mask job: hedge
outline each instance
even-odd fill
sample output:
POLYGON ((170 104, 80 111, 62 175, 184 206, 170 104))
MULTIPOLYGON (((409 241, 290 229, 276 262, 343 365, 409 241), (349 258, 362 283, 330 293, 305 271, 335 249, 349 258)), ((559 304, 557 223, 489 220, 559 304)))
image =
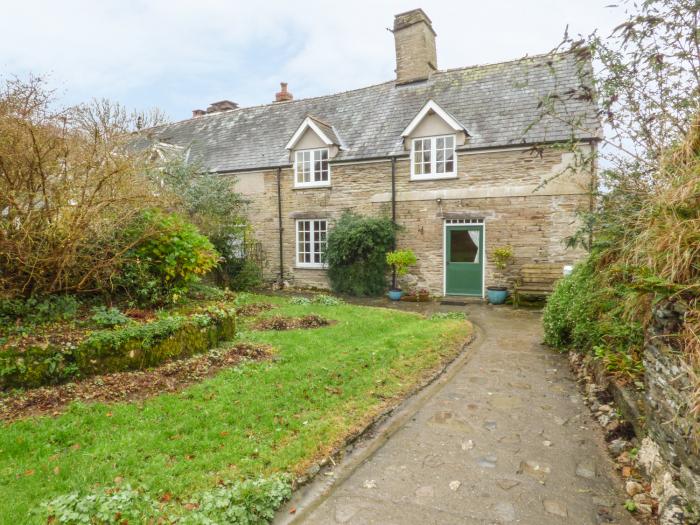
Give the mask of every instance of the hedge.
POLYGON ((21 350, 11 348, 0 353, 0 389, 17 388, 28 388, 60 383, 74 378, 153 367, 168 360, 182 358, 205 352, 223 341, 232 339, 236 331, 236 319, 234 310, 211 308, 205 311, 188 316, 172 316, 149 323, 128 325, 124 327, 94 332, 76 346, 60 346, 54 345, 29 347, 21 350))

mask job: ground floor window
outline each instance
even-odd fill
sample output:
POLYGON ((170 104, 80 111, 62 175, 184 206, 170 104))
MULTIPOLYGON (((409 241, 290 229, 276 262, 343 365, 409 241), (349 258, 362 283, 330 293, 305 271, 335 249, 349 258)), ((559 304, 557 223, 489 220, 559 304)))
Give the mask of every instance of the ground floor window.
POLYGON ((325 257, 327 233, 327 220, 323 219, 296 220, 296 258, 297 266, 304 267, 317 267, 322 268, 325 264, 325 257))

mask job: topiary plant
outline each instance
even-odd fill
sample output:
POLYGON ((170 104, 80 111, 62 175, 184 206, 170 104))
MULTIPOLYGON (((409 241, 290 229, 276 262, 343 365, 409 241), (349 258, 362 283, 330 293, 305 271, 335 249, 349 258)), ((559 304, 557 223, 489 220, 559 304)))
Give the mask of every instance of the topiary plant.
POLYGON ((399 290, 397 283, 397 278, 407 274, 409 267, 414 265, 417 263, 417 259, 413 251, 409 249, 410 250, 397 250, 386 253, 386 262, 393 268, 392 285, 392 290, 399 290))

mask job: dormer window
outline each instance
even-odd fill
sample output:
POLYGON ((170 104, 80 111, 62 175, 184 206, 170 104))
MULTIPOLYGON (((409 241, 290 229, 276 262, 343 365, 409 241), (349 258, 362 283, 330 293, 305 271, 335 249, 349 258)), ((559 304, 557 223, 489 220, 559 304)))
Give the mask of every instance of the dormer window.
POLYGON ((411 179, 415 180, 447 178, 453 178, 457 176, 455 149, 455 135, 446 135, 444 136, 425 137, 417 138, 412 140, 411 162, 411 179))
POLYGON ((295 152, 295 160, 294 164, 295 176, 295 187, 311 187, 326 186, 330 185, 329 148, 320 148, 314 149, 299 150, 295 152))

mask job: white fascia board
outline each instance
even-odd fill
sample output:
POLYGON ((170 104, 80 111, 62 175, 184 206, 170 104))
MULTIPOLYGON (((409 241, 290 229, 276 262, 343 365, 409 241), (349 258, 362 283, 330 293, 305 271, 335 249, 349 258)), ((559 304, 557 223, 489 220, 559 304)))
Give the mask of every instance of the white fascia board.
POLYGON ((401 134, 402 137, 406 137, 410 135, 430 111, 432 111, 436 114, 449 126, 454 130, 468 133, 465 127, 446 111, 440 107, 437 103, 430 99, 417 114, 401 134))
POLYGON ((310 127, 326 145, 334 145, 334 142, 330 139, 327 136, 316 124, 310 117, 306 117, 287 144, 285 149, 289 150, 293 149, 296 144, 301 138, 306 129, 310 127))

